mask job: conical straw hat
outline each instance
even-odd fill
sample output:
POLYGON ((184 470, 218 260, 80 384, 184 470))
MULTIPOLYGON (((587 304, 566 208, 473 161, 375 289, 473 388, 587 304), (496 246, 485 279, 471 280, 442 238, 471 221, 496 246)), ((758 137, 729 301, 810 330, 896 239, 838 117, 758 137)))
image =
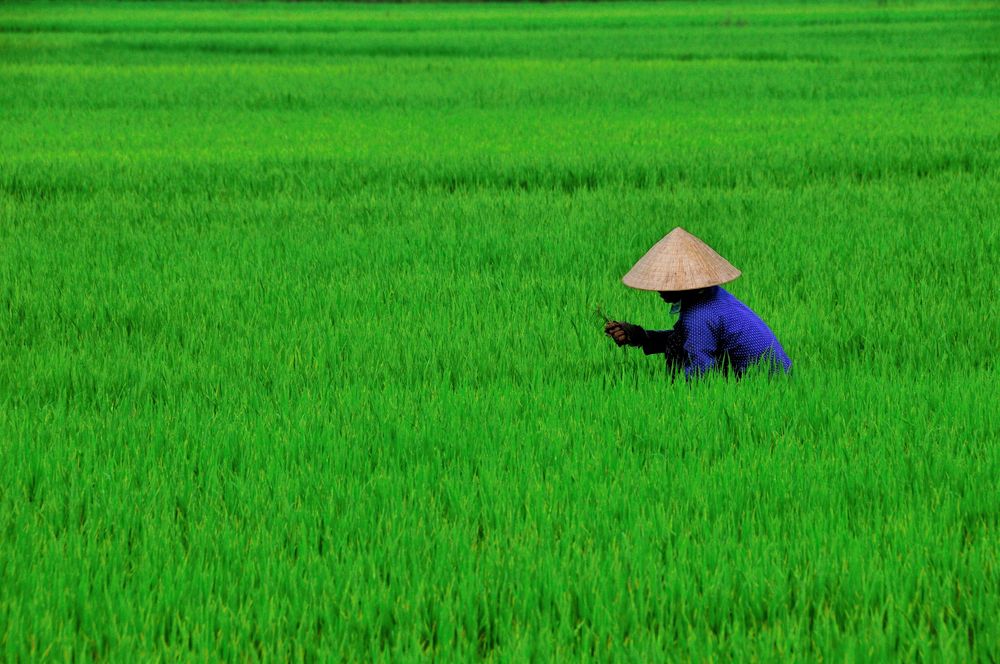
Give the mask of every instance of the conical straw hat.
POLYGON ((740 276, 741 272, 702 241, 678 226, 658 242, 640 259, 622 279, 624 285, 641 290, 666 291, 694 290, 729 282, 740 276))

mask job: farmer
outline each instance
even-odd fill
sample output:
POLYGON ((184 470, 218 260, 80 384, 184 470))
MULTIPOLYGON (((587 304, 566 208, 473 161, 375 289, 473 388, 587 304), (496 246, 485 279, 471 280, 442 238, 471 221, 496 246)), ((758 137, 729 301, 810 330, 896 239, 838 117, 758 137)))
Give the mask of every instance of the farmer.
POLYGON ((687 377, 699 376, 713 369, 731 370, 738 378, 753 364, 766 363, 773 372, 790 370, 791 362, 773 332, 752 310, 720 286, 739 277, 741 272, 699 239, 678 227, 653 246, 622 279, 625 285, 642 290, 657 291, 664 302, 672 304, 672 313, 679 313, 679 319, 672 330, 654 331, 627 322, 607 321, 604 331, 617 345, 639 347, 647 354, 665 354, 668 368, 674 370, 683 369, 687 377))

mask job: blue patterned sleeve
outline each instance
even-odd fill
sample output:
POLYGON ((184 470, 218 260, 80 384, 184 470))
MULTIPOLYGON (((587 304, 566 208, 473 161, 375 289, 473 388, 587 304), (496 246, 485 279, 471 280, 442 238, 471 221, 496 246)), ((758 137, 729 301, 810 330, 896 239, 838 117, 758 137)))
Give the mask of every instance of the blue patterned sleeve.
POLYGON ((712 369, 715 365, 718 348, 718 336, 707 318, 699 316, 692 316, 685 324, 687 335, 684 348, 688 356, 688 362, 685 367, 685 375, 689 378, 699 376, 712 369))
POLYGON ((668 330, 646 330, 647 340, 641 347, 645 355, 658 354, 666 353, 667 345, 671 332, 668 330))

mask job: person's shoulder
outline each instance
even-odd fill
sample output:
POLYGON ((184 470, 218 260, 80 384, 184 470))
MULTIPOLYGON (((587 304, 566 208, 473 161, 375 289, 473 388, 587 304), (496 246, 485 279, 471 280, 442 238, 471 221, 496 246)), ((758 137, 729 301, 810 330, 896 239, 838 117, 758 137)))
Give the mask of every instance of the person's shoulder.
POLYGON ((734 295, 727 290, 721 286, 715 286, 715 299, 730 301, 740 301, 734 295))
POLYGON ((713 291, 684 303, 681 310, 682 316, 690 323, 707 321, 713 317, 717 310, 722 293, 714 290, 713 291))
POLYGON ((732 295, 720 287, 716 286, 694 299, 687 304, 688 310, 705 311, 710 310, 716 307, 721 303, 725 303, 734 299, 732 295))
POLYGON ((719 308, 745 308, 748 306, 734 295, 720 286, 717 286, 715 295, 711 298, 711 304, 719 308))

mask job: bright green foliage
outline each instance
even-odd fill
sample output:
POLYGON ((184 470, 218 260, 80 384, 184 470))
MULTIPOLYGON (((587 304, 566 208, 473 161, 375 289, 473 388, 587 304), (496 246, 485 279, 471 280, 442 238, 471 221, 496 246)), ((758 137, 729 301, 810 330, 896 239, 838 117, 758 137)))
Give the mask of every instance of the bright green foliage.
POLYGON ((269 4, 0 5, 0 660, 411 660, 706 660, 988 660, 1000 657, 1000 389, 996 354, 1000 345, 1000 8, 992 2, 855 4, 369 5, 269 4), (768 320, 796 364, 790 379, 670 381, 659 359, 619 350, 604 337, 593 307, 650 327, 669 327, 669 313, 655 295, 627 290, 618 279, 652 243, 678 224, 704 239, 745 272, 730 288, 768 320))

